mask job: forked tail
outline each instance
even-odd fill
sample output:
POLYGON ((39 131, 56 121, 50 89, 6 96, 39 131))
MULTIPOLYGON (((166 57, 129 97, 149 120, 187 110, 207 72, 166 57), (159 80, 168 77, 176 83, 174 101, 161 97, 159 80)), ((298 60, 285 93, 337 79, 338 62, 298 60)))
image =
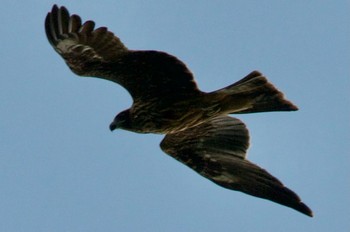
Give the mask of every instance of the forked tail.
POLYGON ((284 98, 284 94, 274 87, 261 73, 257 71, 253 71, 245 77, 239 81, 229 86, 214 92, 213 93, 217 94, 222 97, 221 102, 223 103, 223 107, 230 113, 253 113, 257 112, 280 111, 295 111, 299 109, 292 103, 284 98))

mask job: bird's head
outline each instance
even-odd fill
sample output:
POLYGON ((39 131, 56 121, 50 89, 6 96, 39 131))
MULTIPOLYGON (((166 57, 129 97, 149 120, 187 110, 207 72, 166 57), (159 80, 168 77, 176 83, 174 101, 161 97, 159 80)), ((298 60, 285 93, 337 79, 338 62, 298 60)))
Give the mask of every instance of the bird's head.
POLYGON ((125 110, 125 111, 120 112, 114 119, 112 123, 111 123, 109 127, 111 131, 115 130, 116 129, 132 130, 132 125, 131 121, 130 112, 129 110, 125 110))

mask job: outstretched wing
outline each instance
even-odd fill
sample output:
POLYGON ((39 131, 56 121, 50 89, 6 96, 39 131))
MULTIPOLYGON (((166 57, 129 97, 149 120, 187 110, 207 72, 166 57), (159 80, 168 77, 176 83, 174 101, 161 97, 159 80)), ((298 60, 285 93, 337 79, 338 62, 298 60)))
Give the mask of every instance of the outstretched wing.
POLYGON ((294 192, 283 185, 278 179, 274 177, 265 170, 245 159, 246 154, 249 144, 249 136, 248 131, 243 123, 238 119, 227 116, 221 116, 213 119, 196 127, 174 134, 168 134, 161 143, 162 150, 168 154, 210 180, 219 185, 226 188, 243 192, 250 195, 270 200, 283 205, 290 207, 307 215, 312 217, 312 212, 300 199, 294 192))
POLYGON ((162 98, 176 95, 180 97, 200 93, 194 81, 191 73, 183 63, 175 57, 163 52, 153 51, 133 51, 127 49, 118 37, 117 37, 105 27, 94 29, 95 25, 94 21, 87 21, 83 24, 81 18, 77 15, 70 15, 68 11, 65 7, 58 7, 55 4, 52 9, 48 14, 45 21, 45 28, 47 37, 50 43, 53 47, 63 58, 72 71, 81 76, 91 76, 106 79, 117 83, 125 87, 135 100, 147 101, 151 98, 162 98))
POLYGON ((57 8, 59 6, 54 5, 51 12, 48 13, 45 22, 45 28, 47 37, 50 43, 53 47, 65 60, 67 64, 73 71, 79 75, 89 76, 94 74, 88 64, 95 63, 110 62, 117 59, 121 54, 128 51, 121 41, 113 33, 108 31, 106 27, 101 27, 95 30, 94 31, 95 23, 92 21, 86 21, 83 25, 80 17, 77 15, 70 16, 68 10, 64 7, 57 8))

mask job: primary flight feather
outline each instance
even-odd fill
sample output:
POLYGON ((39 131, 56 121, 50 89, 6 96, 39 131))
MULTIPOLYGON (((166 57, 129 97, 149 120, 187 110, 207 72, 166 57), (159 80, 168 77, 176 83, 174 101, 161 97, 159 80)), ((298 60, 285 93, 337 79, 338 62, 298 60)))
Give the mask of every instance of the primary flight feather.
POLYGON ((246 158, 246 154, 249 144, 249 135, 245 125, 238 119, 228 116, 233 113, 249 113, 275 111, 296 111, 297 107, 284 98, 283 94, 278 90, 258 71, 253 71, 241 80, 227 87, 208 93, 199 90, 190 71, 182 61, 167 53, 158 51, 152 51, 130 50, 111 32, 105 27, 95 28, 95 23, 91 21, 82 22, 81 18, 77 15, 70 15, 66 8, 55 5, 45 19, 45 28, 47 37, 51 45, 63 58, 71 70, 78 75, 95 77, 109 80, 121 85, 129 92, 133 99, 133 103, 131 107, 119 113, 114 119, 110 125, 111 130, 118 128, 140 133, 154 133, 167 134, 160 145, 162 150, 173 157, 220 186, 230 189, 239 191, 287 206, 312 217, 312 211, 302 202, 298 196, 265 170, 250 162, 246 158))

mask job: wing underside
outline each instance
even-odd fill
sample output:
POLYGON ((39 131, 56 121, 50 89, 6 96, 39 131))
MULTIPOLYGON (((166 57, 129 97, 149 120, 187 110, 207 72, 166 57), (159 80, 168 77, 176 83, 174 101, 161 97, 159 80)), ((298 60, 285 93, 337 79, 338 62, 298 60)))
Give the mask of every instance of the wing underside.
POLYGON ((238 119, 226 116, 216 118, 193 128, 174 134, 167 134, 161 144, 162 150, 171 156, 220 186, 233 190, 240 191, 253 196, 266 199, 292 208, 311 217, 312 212, 293 191, 284 186, 280 181, 265 170, 245 159, 249 137, 248 132, 244 124, 238 119))
POLYGON ((50 43, 53 47, 62 57, 73 72, 81 76, 89 76, 96 77, 112 81, 121 85, 132 95, 133 99, 142 102, 154 100, 159 101, 163 99, 167 102, 171 102, 173 98, 187 98, 193 96, 198 95, 200 91, 197 87, 192 74, 183 62, 175 57, 164 52, 156 51, 148 51, 128 50, 117 36, 116 36, 105 27, 100 27, 95 30, 95 23, 90 20, 83 23, 79 15, 70 15, 66 8, 54 5, 52 9, 48 14, 45 21, 45 28, 47 37, 50 43))

